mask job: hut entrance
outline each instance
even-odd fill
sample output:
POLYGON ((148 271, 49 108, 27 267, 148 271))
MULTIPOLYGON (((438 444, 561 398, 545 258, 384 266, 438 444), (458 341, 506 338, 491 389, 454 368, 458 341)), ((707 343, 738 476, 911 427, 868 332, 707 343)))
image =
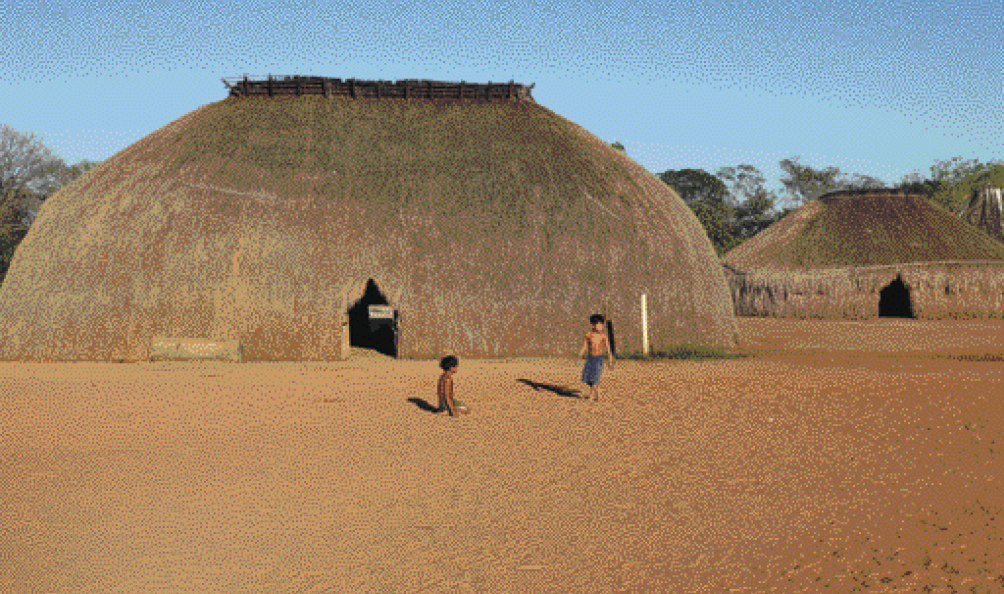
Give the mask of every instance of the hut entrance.
POLYGON ((348 309, 350 346, 374 350, 385 355, 396 357, 398 350, 398 314, 380 290, 374 280, 370 279, 367 283, 363 296, 348 309))
POLYGON ((879 310, 879 317, 906 318, 914 318, 909 288, 904 282, 900 274, 898 277, 880 291, 879 310))

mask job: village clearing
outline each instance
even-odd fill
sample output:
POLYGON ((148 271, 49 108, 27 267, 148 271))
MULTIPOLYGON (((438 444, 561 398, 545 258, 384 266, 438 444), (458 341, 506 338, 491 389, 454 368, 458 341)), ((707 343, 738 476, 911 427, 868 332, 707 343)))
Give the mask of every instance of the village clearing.
POLYGON ((623 361, 604 376, 602 400, 592 403, 532 388, 518 379, 576 387, 581 361, 570 359, 463 360, 456 379, 458 394, 474 412, 457 420, 429 413, 417 399, 435 405, 436 361, 395 360, 370 353, 342 363, 1 363, 0 373, 0 591, 18 594, 251 593, 315 594, 425 592, 1004 592, 1001 475, 1004 321, 781 320, 739 319, 742 348, 754 356, 740 359, 623 361))

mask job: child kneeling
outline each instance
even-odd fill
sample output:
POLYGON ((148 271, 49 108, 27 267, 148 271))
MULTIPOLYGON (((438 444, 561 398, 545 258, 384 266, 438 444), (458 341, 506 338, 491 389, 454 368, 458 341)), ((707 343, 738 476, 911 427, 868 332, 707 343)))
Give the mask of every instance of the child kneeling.
POLYGON ((441 358, 440 365, 443 373, 439 379, 437 392, 438 396, 438 405, 437 412, 447 411, 451 417, 455 417, 461 414, 468 414, 469 410, 465 404, 455 398, 454 393, 453 380, 453 376, 459 368, 459 359, 455 356, 452 355, 441 358))

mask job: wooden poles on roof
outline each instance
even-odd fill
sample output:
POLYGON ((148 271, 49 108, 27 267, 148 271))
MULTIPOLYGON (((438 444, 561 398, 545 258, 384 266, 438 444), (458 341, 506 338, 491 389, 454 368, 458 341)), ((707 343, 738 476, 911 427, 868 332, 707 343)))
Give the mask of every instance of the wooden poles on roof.
POLYGON ((294 75, 277 77, 270 75, 263 79, 251 79, 246 75, 239 78, 222 78, 232 97, 265 96, 271 97, 282 96, 320 95, 327 97, 344 96, 355 98, 390 98, 444 100, 532 100, 531 90, 534 85, 527 86, 510 81, 506 83, 468 83, 464 81, 457 83, 426 80, 372 81, 294 75))

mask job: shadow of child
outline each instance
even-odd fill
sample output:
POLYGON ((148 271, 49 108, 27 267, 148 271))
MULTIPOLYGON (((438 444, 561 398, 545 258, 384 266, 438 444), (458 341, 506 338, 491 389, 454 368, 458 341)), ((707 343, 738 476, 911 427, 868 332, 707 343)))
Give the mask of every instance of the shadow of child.
POLYGON ((517 381, 525 384, 537 391, 544 390, 552 392, 560 396, 566 397, 581 398, 581 391, 564 386, 536 382, 526 379, 518 379, 517 381))
POLYGON ((427 412, 436 413, 440 412, 440 409, 421 398, 416 397, 412 397, 407 399, 407 401, 413 404, 420 409, 427 412))

